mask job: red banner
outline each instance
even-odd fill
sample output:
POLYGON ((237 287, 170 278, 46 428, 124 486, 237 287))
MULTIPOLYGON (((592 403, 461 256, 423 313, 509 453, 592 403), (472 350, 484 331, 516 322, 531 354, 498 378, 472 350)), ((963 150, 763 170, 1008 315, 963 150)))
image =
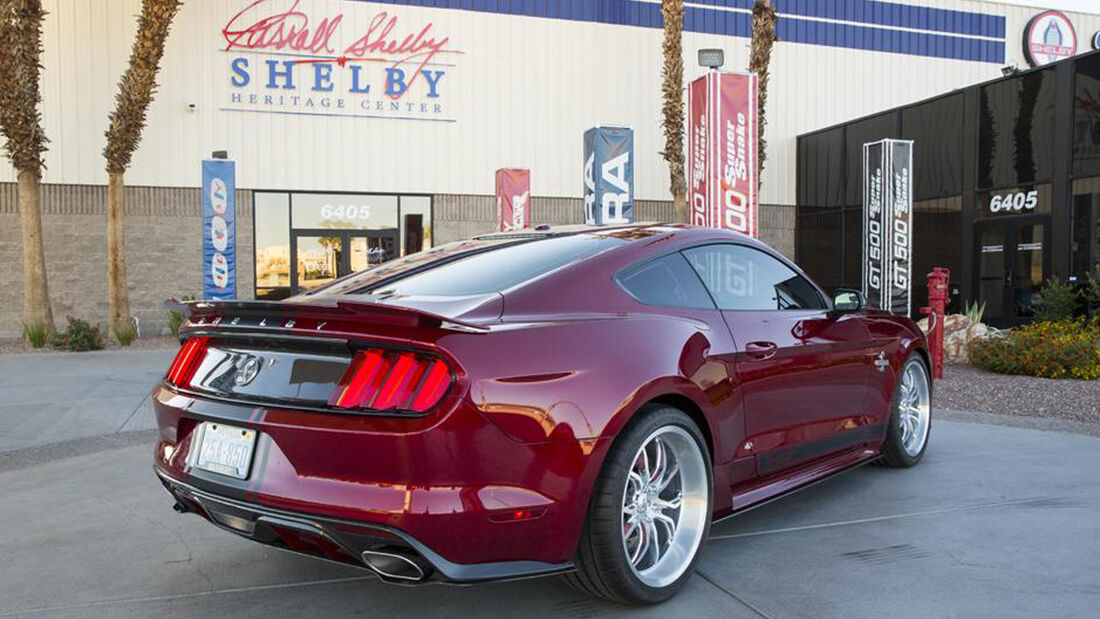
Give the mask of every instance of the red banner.
POLYGON ((506 231, 517 230, 530 227, 530 171, 526 169, 499 169, 496 173, 497 231, 506 231))
POLYGON ((758 237, 757 152, 757 84, 755 75, 712 72, 690 83, 688 97, 688 133, 687 180, 692 224, 733 230, 754 237, 758 237))

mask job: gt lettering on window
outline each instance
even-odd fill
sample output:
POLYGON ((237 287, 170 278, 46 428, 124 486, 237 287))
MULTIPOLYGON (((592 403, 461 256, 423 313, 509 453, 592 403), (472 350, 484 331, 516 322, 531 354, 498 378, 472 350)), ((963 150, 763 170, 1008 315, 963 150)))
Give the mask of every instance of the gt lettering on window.
POLYGON ((813 284, 786 265, 763 252, 748 246, 733 244, 715 244, 688 249, 683 252, 714 299, 719 309, 760 311, 779 310, 822 309, 826 307, 824 300, 813 284))

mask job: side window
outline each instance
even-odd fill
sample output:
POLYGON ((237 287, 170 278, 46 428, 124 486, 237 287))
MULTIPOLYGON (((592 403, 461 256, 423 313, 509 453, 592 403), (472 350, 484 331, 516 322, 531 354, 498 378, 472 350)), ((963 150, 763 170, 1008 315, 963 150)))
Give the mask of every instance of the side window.
POLYGON ((705 309, 714 309, 714 304, 695 273, 681 254, 675 253, 627 269, 616 277, 620 285, 632 296, 640 302, 648 305, 705 309))
POLYGON ((825 302, 814 286, 806 279, 778 260, 759 250, 735 244, 715 244, 685 250, 684 254, 705 284, 721 310, 771 310, 826 309, 825 302))

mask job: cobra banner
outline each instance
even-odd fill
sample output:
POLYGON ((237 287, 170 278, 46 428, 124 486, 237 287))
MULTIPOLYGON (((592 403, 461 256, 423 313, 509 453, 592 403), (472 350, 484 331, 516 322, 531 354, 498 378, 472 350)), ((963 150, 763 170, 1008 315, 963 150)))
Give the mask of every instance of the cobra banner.
POLYGON ((632 223, 634 219, 634 147, 633 130, 622 127, 596 127, 584 132, 584 193, 585 223, 598 225, 632 223))
POLYGON ((887 139, 876 142, 864 144, 863 197, 864 236, 862 288, 870 308, 887 310, 899 315, 909 315, 911 310, 912 242, 912 205, 913 141, 887 139))
POLYGON ((203 299, 236 299, 236 202, 235 161, 216 159, 202 161, 203 251, 203 299))
POLYGON ((757 138, 758 127, 757 104, 757 82, 755 74, 725 73, 714 71, 693 81, 688 89, 687 167, 686 172, 691 224, 733 230, 755 238, 759 233, 757 138))
POLYGON ((497 231, 511 231, 530 227, 530 173, 528 169, 505 168, 496 170, 495 185, 495 192, 497 204, 497 231))

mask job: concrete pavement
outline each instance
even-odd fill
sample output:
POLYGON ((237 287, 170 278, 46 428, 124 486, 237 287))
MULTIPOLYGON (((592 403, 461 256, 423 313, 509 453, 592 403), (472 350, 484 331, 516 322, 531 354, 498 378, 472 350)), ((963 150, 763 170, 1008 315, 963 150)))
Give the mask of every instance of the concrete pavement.
POLYGON ((331 616, 652 617, 1063 617, 1096 616, 1100 610, 1100 582, 1096 559, 1100 554, 1100 438, 976 422, 998 421, 983 415, 951 413, 935 420, 928 454, 920 466, 906 471, 864 467, 714 526, 697 575, 675 599, 657 608, 624 608, 588 598, 553 578, 465 587, 433 586, 410 588, 383 584, 364 571, 264 548, 216 528, 194 515, 178 515, 150 469, 152 417, 145 396, 168 364, 173 350, 0 356, 0 524, 0 617, 202 617, 331 616))

